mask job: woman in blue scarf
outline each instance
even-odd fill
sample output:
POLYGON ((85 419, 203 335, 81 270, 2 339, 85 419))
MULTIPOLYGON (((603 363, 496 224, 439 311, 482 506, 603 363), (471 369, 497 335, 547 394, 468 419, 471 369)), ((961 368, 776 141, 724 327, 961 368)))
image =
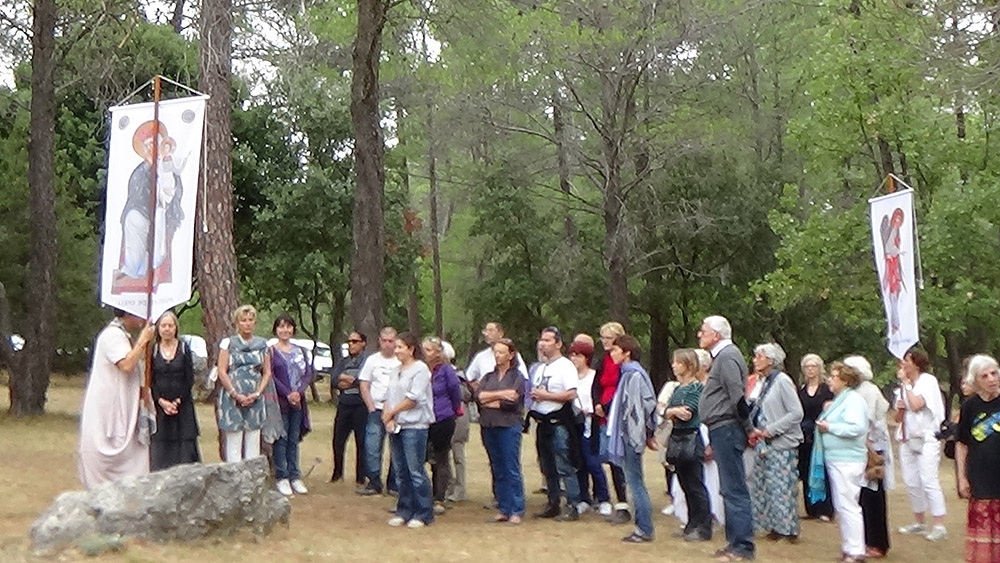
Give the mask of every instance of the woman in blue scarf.
POLYGON ((643 543, 652 541, 654 537, 651 501, 643 480, 642 453, 647 446, 655 450, 657 446, 654 441, 656 398, 649 376, 639 363, 641 351, 637 340, 628 334, 617 337, 609 352, 612 360, 620 366, 620 377, 608 418, 609 456, 611 463, 624 468, 627 487, 632 491, 636 528, 631 534, 622 538, 625 543, 643 543))
MULTIPOLYGON (((816 422, 816 446, 813 451, 814 465, 817 459, 823 459, 824 468, 829 477, 833 503, 842 536, 842 563, 857 563, 865 560, 865 538, 862 511, 859 503, 860 491, 865 478, 868 425, 867 403, 854 389, 860 382, 860 375, 855 369, 837 361, 830 368, 829 386, 835 397, 831 405, 825 409, 816 422)), ((812 471, 810 477, 810 496, 823 489, 822 472, 812 471)))

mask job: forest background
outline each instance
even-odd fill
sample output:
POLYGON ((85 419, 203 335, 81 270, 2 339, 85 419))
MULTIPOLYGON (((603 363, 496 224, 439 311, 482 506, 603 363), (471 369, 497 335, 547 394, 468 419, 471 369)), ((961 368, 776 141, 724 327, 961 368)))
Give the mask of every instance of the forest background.
MULTIPOLYGON (((0 284, 6 291, 10 311, 0 310, 0 330, 26 334, 32 357, 51 359, 54 370, 78 372, 87 368, 87 348, 109 314, 99 307, 97 286, 107 157, 107 109, 158 74, 195 87, 205 79, 210 17, 224 19, 233 43, 220 61, 234 70, 216 101, 231 113, 231 196, 238 301, 253 303, 263 311, 262 332, 275 312, 290 310, 304 335, 338 343, 353 327, 352 291, 359 156, 357 105, 360 37, 378 48, 367 60, 379 87, 375 109, 384 140, 384 241, 373 238, 384 260, 382 322, 423 334, 441 334, 457 346, 460 364, 481 346, 479 330, 487 320, 501 320, 529 357, 540 327, 555 323, 567 334, 596 331, 608 319, 620 320, 644 343, 644 362, 657 382, 670 378, 670 350, 695 345, 695 333, 704 315, 725 314, 746 354, 757 342, 778 341, 789 353, 790 374, 807 351, 831 360, 856 351, 872 358, 882 382, 892 381, 894 362, 884 348, 885 322, 871 247, 867 203, 890 173, 914 187, 924 281, 918 297, 922 339, 946 390, 955 394, 964 356, 997 349, 1000 246, 997 139, 1000 5, 978 1, 584 0, 252 0, 154 1, 6 0, 0 3, 0 58, 11 70, 0 97, 0 284), (32 181, 30 144, 52 132, 51 210, 54 214, 53 323, 38 322, 33 232, 46 221, 32 181), (32 111, 40 83, 52 91, 50 111, 32 111), (48 47, 47 87, 30 62, 48 47), (50 44, 40 41, 38 16, 52 13, 50 44)), ((180 314, 183 332, 203 333, 202 301, 199 293, 180 314)), ((47 375, 31 404, 21 413, 43 410, 47 375)))

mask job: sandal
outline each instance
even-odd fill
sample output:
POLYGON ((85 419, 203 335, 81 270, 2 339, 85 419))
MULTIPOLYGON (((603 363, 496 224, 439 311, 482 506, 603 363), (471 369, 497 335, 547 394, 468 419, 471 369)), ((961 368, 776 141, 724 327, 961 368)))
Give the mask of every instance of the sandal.
POLYGON ((487 523, 501 523, 509 521, 509 517, 502 514, 498 514, 493 517, 487 520, 487 523))
POLYGON ((716 558, 716 561, 723 562, 745 561, 749 561, 750 558, 734 553, 726 551, 726 553, 716 558))
POLYGON ((522 520, 521 516, 515 515, 511 515, 507 521, 510 525, 517 525, 521 524, 522 520))
POLYGON ((867 547, 866 550, 865 557, 871 559, 880 559, 886 557, 886 553, 880 549, 873 547, 867 547))

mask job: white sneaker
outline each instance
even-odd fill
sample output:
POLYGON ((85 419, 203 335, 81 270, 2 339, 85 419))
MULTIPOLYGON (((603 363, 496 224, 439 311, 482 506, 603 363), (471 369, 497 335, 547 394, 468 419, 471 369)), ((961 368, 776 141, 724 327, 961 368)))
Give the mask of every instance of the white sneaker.
POLYGON ((662 509, 661 512, 663 515, 670 516, 674 514, 675 510, 675 508, 673 504, 669 504, 662 509))
POLYGON ((308 490, 301 479, 296 479, 291 482, 291 487, 293 491, 297 494, 303 495, 308 493, 308 490))
POLYGON ((577 505, 576 507, 578 514, 584 514, 590 509, 590 505, 586 502, 580 501, 577 505))
POLYGON ((292 496, 293 492, 288 479, 282 479, 277 482, 277 491, 285 496, 292 496))
POLYGON ((924 525, 920 523, 915 523, 905 526, 899 528, 898 532, 902 534, 913 535, 925 535, 927 531, 924 525))
POLYGON ((426 525, 424 522, 416 519, 412 519, 406 524, 408 528, 413 529, 419 529, 425 527, 426 525))
POLYGON ((400 527, 406 524, 406 520, 398 516, 394 516, 387 521, 388 525, 392 527, 400 527))
POLYGON ((605 516, 610 516, 612 512, 612 507, 611 503, 607 501, 600 503, 598 511, 600 515, 605 516))
POLYGON ((940 525, 935 525, 931 531, 926 534, 925 538, 930 541, 934 542, 942 540, 947 537, 947 531, 945 527, 940 525))

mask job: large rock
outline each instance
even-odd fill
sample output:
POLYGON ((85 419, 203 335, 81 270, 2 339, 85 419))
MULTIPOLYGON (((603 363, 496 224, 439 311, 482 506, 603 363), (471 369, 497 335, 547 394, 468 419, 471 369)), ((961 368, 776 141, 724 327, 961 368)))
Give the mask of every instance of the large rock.
POLYGON ((265 458, 260 457, 244 462, 207 465, 189 464, 139 477, 129 477, 103 484, 87 492, 70 492, 61 494, 54 503, 31 527, 32 548, 37 552, 49 552, 64 548, 80 538, 93 535, 142 537, 156 541, 181 540, 219 534, 224 535, 242 529, 249 529, 259 533, 268 533, 276 523, 287 525, 290 513, 290 505, 287 499, 268 486, 269 468, 265 458))

